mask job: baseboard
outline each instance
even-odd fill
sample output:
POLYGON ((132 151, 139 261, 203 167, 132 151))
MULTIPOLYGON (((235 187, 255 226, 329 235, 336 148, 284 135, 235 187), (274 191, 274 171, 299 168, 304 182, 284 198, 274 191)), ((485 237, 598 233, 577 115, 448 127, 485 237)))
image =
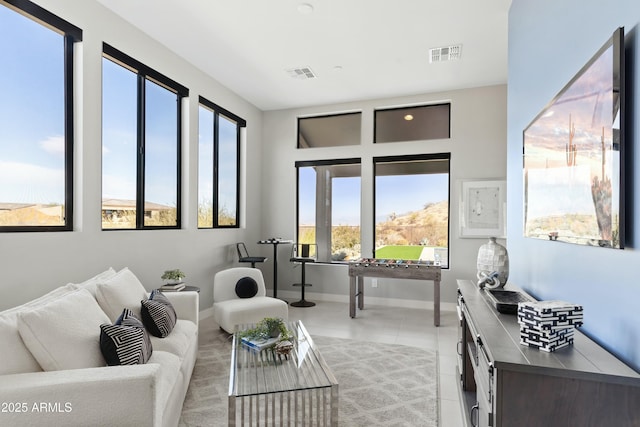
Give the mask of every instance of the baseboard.
MULTIPOLYGON (((394 307, 420 309, 433 310, 433 301, 411 300, 391 298, 371 297, 366 295, 365 300, 365 305, 372 305, 394 307)), ((317 293, 309 292, 305 291, 305 299, 312 301, 337 302, 349 304, 349 295, 317 293)), ((278 296, 290 302, 300 300, 300 292, 292 291, 279 291, 278 296)), ((456 311, 457 303, 441 302, 440 307, 441 311, 456 311)), ((213 308, 211 307, 200 311, 199 316, 201 320, 206 319, 213 316, 213 308)))
POLYGON ((213 316, 213 307, 209 307, 209 308, 202 310, 199 313, 199 319, 201 320, 206 319, 213 316))
MULTIPOLYGON (((400 299, 394 298, 388 298, 365 296, 365 305, 371 305, 395 307, 406 308, 424 309, 433 310, 433 301, 400 299)), ((330 302, 349 303, 349 296, 341 294, 330 294, 309 292, 305 290, 305 299, 311 301, 321 301, 330 302)), ((290 302, 300 300, 300 291, 278 291, 278 296, 290 302)), ((457 303, 441 302, 440 307, 441 311, 456 311, 457 303)))

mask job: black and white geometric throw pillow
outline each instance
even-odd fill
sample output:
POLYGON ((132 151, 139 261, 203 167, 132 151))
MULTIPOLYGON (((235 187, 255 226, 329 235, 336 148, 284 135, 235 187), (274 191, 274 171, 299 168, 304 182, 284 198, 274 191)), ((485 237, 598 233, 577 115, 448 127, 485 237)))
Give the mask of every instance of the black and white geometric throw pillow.
POLYGON ((109 366, 120 365, 144 364, 148 361, 152 353, 152 345, 149 336, 142 323, 131 310, 125 308, 122 313, 113 325, 107 324, 101 324, 100 345, 103 356, 109 366))
POLYGON ((177 316, 174 308, 170 302, 160 291, 156 289, 151 292, 149 299, 141 301, 141 309, 142 321, 149 333, 157 337, 163 338, 169 335, 175 326, 177 321, 177 316))

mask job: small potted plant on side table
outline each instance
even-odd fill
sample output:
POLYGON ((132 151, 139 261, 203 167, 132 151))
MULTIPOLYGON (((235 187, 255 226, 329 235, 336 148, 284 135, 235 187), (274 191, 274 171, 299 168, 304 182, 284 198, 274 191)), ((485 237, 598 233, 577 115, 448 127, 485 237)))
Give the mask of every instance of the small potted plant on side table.
POLYGON ((172 270, 167 270, 162 274, 161 279, 165 280, 165 284, 160 289, 163 291, 175 291, 184 289, 185 287, 183 280, 187 275, 179 269, 174 269, 172 270))

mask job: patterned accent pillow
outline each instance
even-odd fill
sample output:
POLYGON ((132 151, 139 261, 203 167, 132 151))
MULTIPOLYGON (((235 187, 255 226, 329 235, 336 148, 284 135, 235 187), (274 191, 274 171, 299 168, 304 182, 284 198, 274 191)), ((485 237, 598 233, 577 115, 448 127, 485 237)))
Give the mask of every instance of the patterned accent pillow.
POLYGON ((141 307, 142 321, 149 333, 157 337, 163 338, 169 335, 175 326, 177 321, 177 316, 174 308, 170 302, 159 290, 155 289, 150 294, 149 299, 141 301, 141 307))
POLYGON ((141 322, 130 309, 125 308, 120 316, 113 325, 107 324, 101 324, 100 344, 101 350, 105 360, 109 366, 143 364, 147 362, 151 356, 152 352, 152 346, 149 335, 141 322))

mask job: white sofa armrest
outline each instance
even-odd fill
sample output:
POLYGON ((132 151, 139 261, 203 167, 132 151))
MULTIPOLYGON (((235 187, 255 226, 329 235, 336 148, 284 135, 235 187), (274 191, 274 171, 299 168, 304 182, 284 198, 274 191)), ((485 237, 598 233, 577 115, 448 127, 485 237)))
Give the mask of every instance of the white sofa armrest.
POLYGON ((182 291, 178 292, 165 292, 164 294, 171 303, 175 309, 178 319, 190 320, 191 321, 198 325, 199 319, 199 293, 194 291, 182 291))
POLYGON ((156 426, 160 424, 163 409, 158 401, 157 388, 161 365, 156 363, 150 363, 145 365, 121 366, 3 375, 0 379, 0 425, 47 426, 55 425, 76 426, 101 425, 114 425, 156 426))

